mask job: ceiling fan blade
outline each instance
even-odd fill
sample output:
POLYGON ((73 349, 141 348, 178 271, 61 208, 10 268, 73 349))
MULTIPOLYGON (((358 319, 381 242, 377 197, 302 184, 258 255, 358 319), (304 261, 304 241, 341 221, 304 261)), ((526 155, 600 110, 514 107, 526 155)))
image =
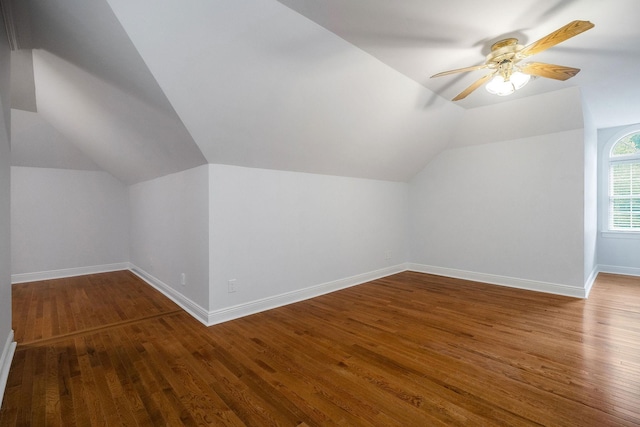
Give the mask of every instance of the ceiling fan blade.
POLYGON ((522 58, 539 53, 556 45, 566 40, 594 27, 594 24, 588 21, 575 20, 568 24, 540 39, 530 44, 524 48, 518 53, 518 57, 522 58))
POLYGON ((481 86, 488 80, 496 74, 495 71, 491 73, 484 76, 477 80, 455 97, 452 101, 457 101, 465 98, 474 91, 481 86))
POLYGON ((537 62, 525 64, 519 67, 521 72, 526 74, 559 80, 566 80, 576 75, 581 69, 576 68, 537 62))
POLYGON ((490 64, 482 64, 480 65, 473 66, 457 69, 451 70, 435 74, 435 75, 431 76, 431 78, 439 77, 452 74, 471 71, 487 68, 490 64))

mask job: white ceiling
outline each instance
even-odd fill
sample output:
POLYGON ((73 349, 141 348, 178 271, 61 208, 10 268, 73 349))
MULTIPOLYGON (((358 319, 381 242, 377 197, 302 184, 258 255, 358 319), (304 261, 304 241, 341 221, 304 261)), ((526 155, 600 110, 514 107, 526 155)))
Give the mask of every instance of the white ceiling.
POLYGON ((546 79, 538 79, 510 97, 500 97, 478 90, 457 104, 465 108, 472 108, 522 97, 531 96, 575 85, 581 88, 598 127, 607 127, 640 121, 640 84, 633 82, 640 71, 640 2, 636 0, 523 0, 515 1, 493 0, 453 0, 445 1, 423 0, 406 0, 399 2, 384 0, 278 0, 369 53, 398 71, 447 99, 451 99, 475 80, 486 74, 483 70, 431 79, 431 75, 447 70, 482 64, 493 42, 509 37, 516 37, 523 46, 531 43, 574 20, 587 20, 595 24, 594 28, 535 56, 535 61, 574 67, 582 70, 577 76, 565 82, 546 79))
MULTIPOLYGON (((636 0, 521 0, 517 2, 490 0, 406 0, 400 3, 383 0, 192 0, 183 3, 172 0, 28 0, 33 35, 33 60, 37 115, 97 165, 127 183, 139 182, 206 162, 398 181, 407 181, 449 143, 465 110, 578 86, 597 127, 608 127, 640 122, 640 85, 633 80, 640 69, 640 2, 636 0), (579 75, 565 82, 537 79, 511 97, 500 98, 480 89, 458 103, 447 101, 482 75, 481 71, 432 79, 428 76, 446 70, 482 63, 491 43, 513 35, 526 45, 575 19, 590 20, 596 27, 536 56, 535 60, 581 68, 579 75)), ((22 129, 43 129, 39 126, 20 125, 22 129)), ((20 120, 37 120, 24 114, 20 120)))

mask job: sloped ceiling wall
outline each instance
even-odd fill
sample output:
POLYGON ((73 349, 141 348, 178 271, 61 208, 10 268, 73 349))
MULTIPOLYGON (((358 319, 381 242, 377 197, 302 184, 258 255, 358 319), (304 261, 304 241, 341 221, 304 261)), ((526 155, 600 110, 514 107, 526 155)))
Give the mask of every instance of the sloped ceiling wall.
POLYGON ((190 168, 206 163, 200 151, 176 115, 158 109, 123 90, 44 50, 34 51, 34 71, 37 88, 38 113, 71 142, 103 169, 127 184, 143 181, 190 168))
MULTIPOLYGON (((33 62, 36 91, 37 116, 21 119, 32 120, 31 129, 44 121, 94 163, 125 183, 130 184, 205 164, 206 160, 121 27, 112 11, 104 1, 58 0, 31 0, 30 5, 33 33, 33 62)), ((43 148, 47 147, 47 140, 35 139, 43 148)), ((49 167, 60 167, 54 163, 49 167)), ((20 137, 14 143, 20 143, 20 137)))
POLYGON ((34 48, 45 50, 67 62, 76 65, 88 73, 159 109, 171 111, 171 106, 158 85, 151 76, 146 66, 105 0, 92 1, 72 0, 29 0, 32 23, 34 48))
POLYGON ((446 101, 320 26, 275 1, 253 0, 239 2, 234 0, 177 2, 168 0, 154 1, 153 13, 149 13, 148 2, 109 0, 110 5, 142 57, 209 163, 215 163, 397 181, 406 181, 422 168, 446 143, 462 110, 446 101))

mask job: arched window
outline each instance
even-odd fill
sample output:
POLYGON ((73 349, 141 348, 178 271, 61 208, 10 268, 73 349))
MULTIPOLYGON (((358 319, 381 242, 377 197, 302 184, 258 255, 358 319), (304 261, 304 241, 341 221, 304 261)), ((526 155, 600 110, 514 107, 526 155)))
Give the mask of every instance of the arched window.
POLYGON ((608 217, 608 229, 614 231, 640 231, 640 130, 623 136, 613 143, 609 152, 608 189, 609 202, 608 217))

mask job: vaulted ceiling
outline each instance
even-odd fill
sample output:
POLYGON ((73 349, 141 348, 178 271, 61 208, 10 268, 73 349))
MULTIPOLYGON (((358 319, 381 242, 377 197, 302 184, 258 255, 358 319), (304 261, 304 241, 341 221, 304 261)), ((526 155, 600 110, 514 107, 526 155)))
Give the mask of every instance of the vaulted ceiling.
POLYGON ((640 28, 635 22, 640 13, 640 2, 633 0, 524 0, 519 2, 460 0, 449 1, 411 0, 398 3, 381 0, 193 0, 185 3, 172 0, 36 0, 10 2, 22 50, 14 52, 12 105, 16 110, 12 145, 14 164, 104 170, 129 184, 207 163, 216 163, 398 181, 407 181, 449 143, 465 111, 579 85, 585 102, 597 126, 604 127, 640 122, 640 86, 633 81, 640 68, 640 28), (591 20, 596 27, 540 54, 539 60, 583 69, 576 77, 565 82, 537 79, 509 98, 497 97, 479 89, 461 102, 448 101, 483 73, 479 71, 429 80, 435 72, 482 63, 491 43, 501 38, 515 36, 525 45, 576 19, 591 20))

